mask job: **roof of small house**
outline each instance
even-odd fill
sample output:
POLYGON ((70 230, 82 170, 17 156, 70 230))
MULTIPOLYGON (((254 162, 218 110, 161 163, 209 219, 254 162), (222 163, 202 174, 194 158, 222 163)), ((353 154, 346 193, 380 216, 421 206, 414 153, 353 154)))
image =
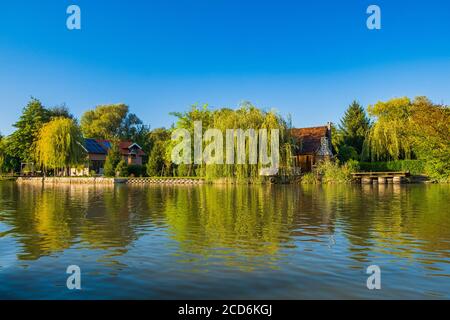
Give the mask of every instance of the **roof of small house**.
POLYGON ((93 154, 106 154, 107 152, 107 150, 94 139, 85 139, 84 142, 84 146, 87 152, 93 154))
MULTIPOLYGON (((85 147, 88 153, 95 154, 106 154, 111 147, 111 140, 89 139, 85 139, 85 147)), ((119 141, 119 149, 122 155, 128 155, 131 153, 131 149, 135 149, 137 153, 136 154, 140 156, 144 156, 145 154, 142 149, 139 145, 130 141, 119 141)))
POLYGON ((129 141, 122 141, 119 143, 119 147, 120 149, 122 154, 125 155, 129 154, 132 148, 135 148, 137 151, 137 155, 144 156, 145 154, 142 149, 139 145, 133 142, 129 141))
POLYGON ((300 142, 301 140, 301 147, 300 154, 314 154, 320 149, 321 145, 321 141, 322 137, 329 137, 328 132, 328 126, 318 126, 320 127, 300 128, 291 128, 291 135, 300 142))

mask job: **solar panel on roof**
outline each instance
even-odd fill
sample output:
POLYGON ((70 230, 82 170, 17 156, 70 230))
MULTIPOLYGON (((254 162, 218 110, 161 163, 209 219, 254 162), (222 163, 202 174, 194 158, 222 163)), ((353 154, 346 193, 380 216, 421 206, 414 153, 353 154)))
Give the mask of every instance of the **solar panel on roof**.
POLYGON ((98 142, 93 139, 85 139, 85 146, 89 153, 104 154, 107 152, 101 146, 98 142))

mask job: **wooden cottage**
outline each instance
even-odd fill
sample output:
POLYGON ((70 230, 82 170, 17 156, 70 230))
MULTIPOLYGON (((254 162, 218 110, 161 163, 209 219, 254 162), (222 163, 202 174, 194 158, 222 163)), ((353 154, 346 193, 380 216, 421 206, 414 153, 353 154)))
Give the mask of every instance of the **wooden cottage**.
MULTIPOLYGON (((108 151, 111 147, 112 142, 108 140, 90 139, 85 139, 83 147, 87 153, 88 158, 87 165, 83 168, 71 168, 71 176, 77 176, 88 175, 92 170, 97 174, 103 174, 104 166, 108 151)), ((139 145, 130 141, 119 141, 119 150, 124 161, 129 165, 143 165, 143 159, 146 155, 145 153, 139 145)))
POLYGON ((305 128, 295 128, 291 129, 291 134, 296 143, 295 158, 296 166, 301 168, 301 172, 310 172, 314 167, 316 163, 320 161, 332 159, 333 157, 331 142, 331 123, 329 123, 325 126, 305 128))

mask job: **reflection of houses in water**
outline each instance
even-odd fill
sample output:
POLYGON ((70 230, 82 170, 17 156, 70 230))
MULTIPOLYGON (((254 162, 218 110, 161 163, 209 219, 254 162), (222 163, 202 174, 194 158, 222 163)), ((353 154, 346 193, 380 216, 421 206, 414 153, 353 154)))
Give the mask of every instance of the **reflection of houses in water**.
MULTIPOLYGON (((90 249, 105 249, 104 263, 116 263, 112 257, 124 254, 130 244, 139 238, 137 231, 138 226, 144 224, 147 220, 145 201, 136 201, 127 188, 115 188, 111 185, 94 186, 81 184, 74 185, 46 185, 42 186, 32 185, 23 185, 15 192, 10 195, 14 200, 15 205, 12 209, 12 214, 9 220, 18 236, 18 240, 21 244, 21 249, 17 256, 21 260, 34 260, 66 250, 75 244, 81 242, 90 249), (138 202, 143 210, 138 214, 134 214, 135 208, 132 206, 138 202)), ((0 188, 3 193, 4 188, 0 188)))
POLYGON ((295 156, 296 166, 300 167, 302 172, 307 172, 311 171, 316 163, 323 160, 331 159, 333 156, 331 142, 331 121, 326 126, 303 128, 295 128, 291 129, 291 135, 296 141, 297 149, 295 152, 295 156))

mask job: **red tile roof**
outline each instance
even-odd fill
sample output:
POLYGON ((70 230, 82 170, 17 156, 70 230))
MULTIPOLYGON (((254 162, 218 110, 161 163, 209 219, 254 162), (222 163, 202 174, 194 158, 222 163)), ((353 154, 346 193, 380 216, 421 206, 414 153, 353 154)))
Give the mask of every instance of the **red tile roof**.
POLYGON ((122 155, 126 155, 130 153, 129 147, 130 147, 134 144, 138 147, 138 151, 137 155, 144 156, 145 154, 142 150, 140 146, 130 141, 120 141, 119 143, 119 147, 121 151, 122 155))
POLYGON ((291 135, 297 140, 299 144, 301 143, 302 147, 299 154, 313 154, 318 151, 321 145, 321 137, 328 137, 328 126, 319 126, 321 127, 299 128, 291 128, 291 135))

